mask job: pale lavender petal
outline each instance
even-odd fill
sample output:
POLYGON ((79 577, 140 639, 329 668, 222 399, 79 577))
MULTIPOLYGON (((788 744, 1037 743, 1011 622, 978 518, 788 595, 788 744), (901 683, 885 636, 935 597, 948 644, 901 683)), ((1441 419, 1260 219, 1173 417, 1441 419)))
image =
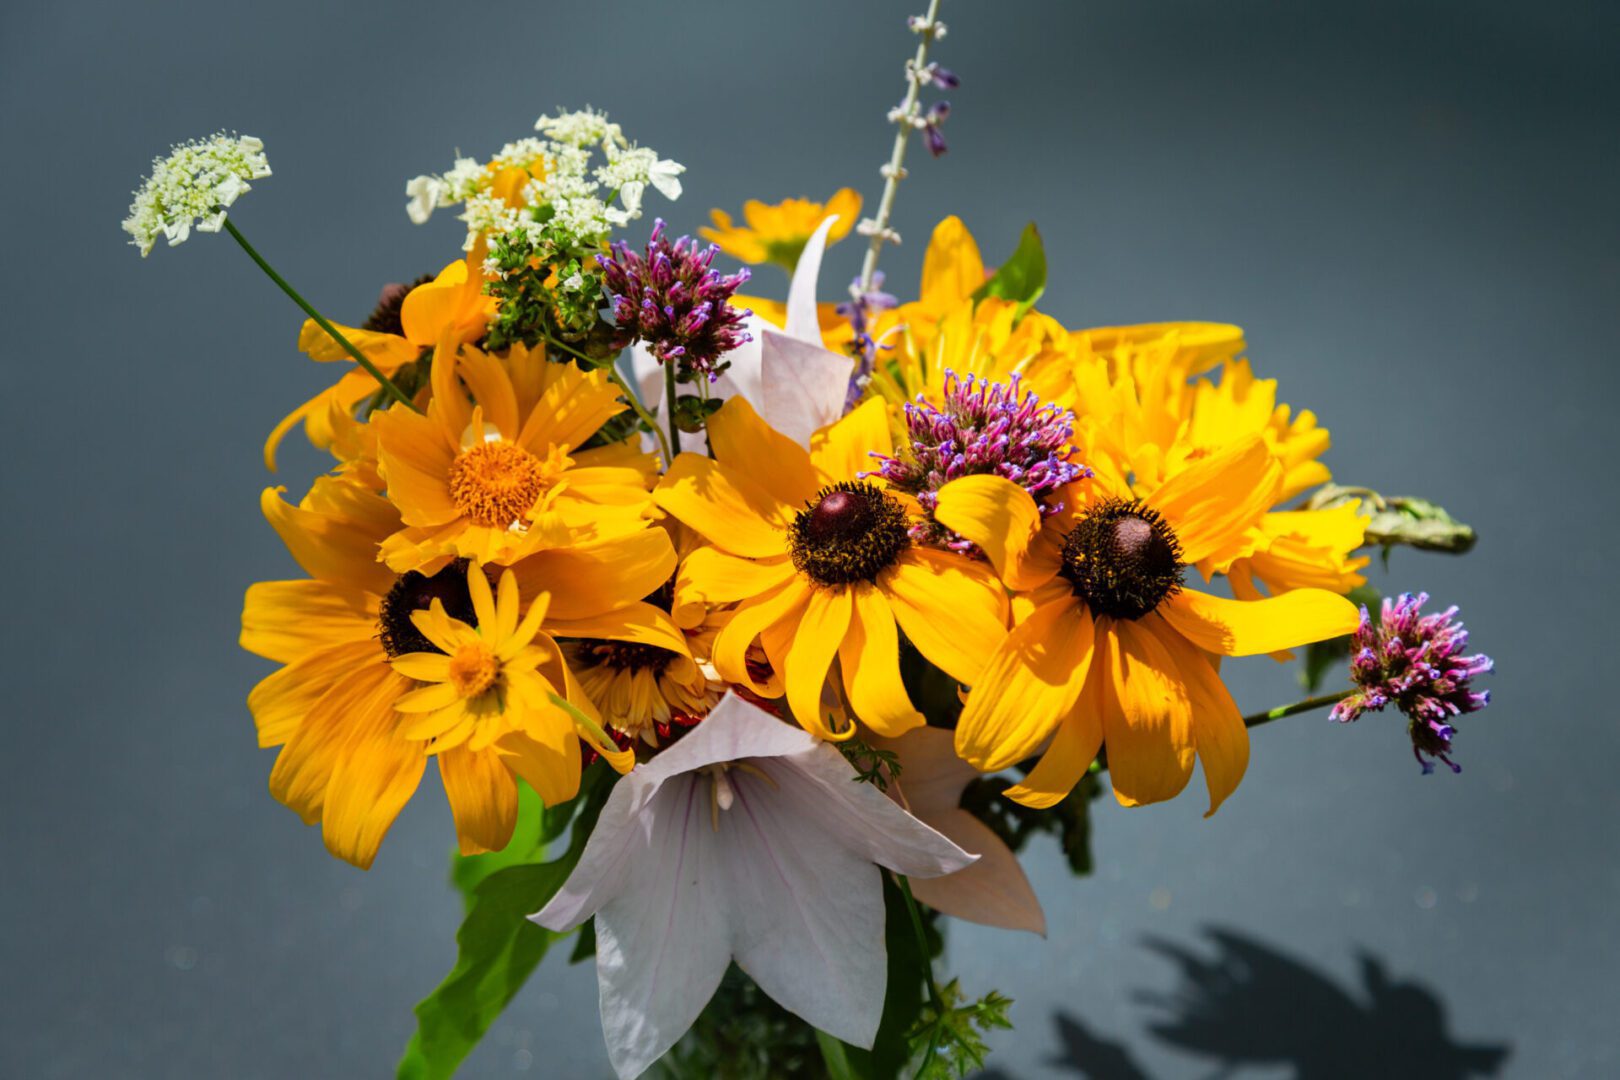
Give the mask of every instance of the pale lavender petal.
POLYGON ((778 777, 780 801, 802 820, 854 847, 865 858, 908 876, 933 877, 963 869, 977 859, 900 807, 870 783, 853 782, 854 769, 843 755, 829 744, 817 743, 813 748, 784 759, 794 767, 772 775, 778 777))
POLYGON ((762 400, 757 402, 762 419, 773 428, 808 449, 812 433, 842 416, 853 367, 852 358, 771 330, 763 333, 762 360, 762 400))
POLYGON ((717 763, 752 758, 770 758, 799 753, 818 746, 817 740, 795 724, 787 723, 735 694, 727 694, 706 717, 677 742, 646 763, 636 767, 626 780, 634 781, 666 778, 717 763))
POLYGON ((981 859, 961 871, 934 878, 916 877, 911 884, 917 900, 947 915, 980 924, 1046 935, 1044 911, 1017 859, 995 833, 965 810, 955 809, 937 816, 926 816, 927 822, 966 851, 979 855, 981 859))
POLYGON ((779 787, 739 769, 728 773, 736 796, 730 809, 722 814, 719 842, 724 845, 729 876, 727 897, 733 952, 740 967, 774 1000, 813 1026, 855 1046, 870 1047, 876 1035, 886 989, 885 921, 880 870, 860 851, 793 800, 781 796, 797 768, 785 758, 755 762, 779 787))
POLYGON ((641 849, 627 858, 622 890, 596 912, 597 954, 601 1018, 610 1058, 620 1078, 639 1076, 688 1030, 717 988, 732 956, 726 899, 727 867, 709 816, 710 782, 690 774, 665 784, 640 816, 649 822, 641 849))
POLYGON ((821 339, 816 299, 818 280, 828 232, 838 220, 838 215, 829 215, 819 226, 807 242, 799 257, 791 280, 786 306, 785 333, 807 343, 820 345, 821 339))

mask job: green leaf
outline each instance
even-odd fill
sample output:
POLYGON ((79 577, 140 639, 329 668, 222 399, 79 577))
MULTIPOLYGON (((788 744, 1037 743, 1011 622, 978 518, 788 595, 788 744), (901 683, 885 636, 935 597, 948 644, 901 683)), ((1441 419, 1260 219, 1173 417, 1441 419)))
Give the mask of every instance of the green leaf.
POLYGON ((1443 508, 1429 500, 1413 496, 1386 496, 1367 488, 1329 484, 1318 490, 1304 505, 1311 510, 1331 509, 1358 500, 1363 511, 1371 516, 1364 535, 1366 546, 1383 546, 1386 563, 1390 549, 1398 546, 1408 546, 1420 550, 1450 554, 1463 554, 1472 549, 1478 537, 1471 527, 1455 519, 1443 508))
MULTIPOLYGON (((527 916, 545 905, 576 866, 612 783, 600 764, 585 771, 579 796, 566 805, 520 816, 520 832, 502 853, 456 859, 451 878, 465 893, 466 915, 457 934, 458 960, 446 979, 414 1009, 419 1025, 396 1071, 400 1080, 441 1080, 451 1076, 534 970, 558 935, 529 921, 527 916), (541 862, 545 838, 559 836, 571 819, 574 826, 567 851, 552 862, 541 862)), ((533 797, 527 807, 535 809, 539 800, 533 797)))
POLYGON ((1030 222, 1025 228, 1015 251, 971 296, 975 302, 991 297, 1014 301, 1018 304, 1014 319, 1021 319, 1043 294, 1047 278, 1047 265, 1043 242, 1035 224, 1030 222))
POLYGON ((848 1047, 835 1037, 817 1029, 815 1033, 830 1080, 863 1080, 849 1059, 848 1047))
POLYGON ((451 882, 463 896, 464 903, 470 911, 474 891, 479 883, 492 874, 509 866, 538 862, 543 859, 545 845, 558 834, 546 835, 547 822, 554 817, 563 817, 566 810, 569 817, 578 799, 548 812, 536 793, 525 783, 519 780, 517 822, 511 840, 502 851, 470 856, 452 855, 451 882))

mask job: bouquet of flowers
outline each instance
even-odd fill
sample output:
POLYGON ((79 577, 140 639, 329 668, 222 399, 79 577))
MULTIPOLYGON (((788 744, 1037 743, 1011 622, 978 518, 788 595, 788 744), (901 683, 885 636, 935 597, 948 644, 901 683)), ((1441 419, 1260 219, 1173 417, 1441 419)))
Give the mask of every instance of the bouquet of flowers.
POLYGON ((946 32, 935 3, 908 23, 916 38, 876 216, 862 219, 856 192, 713 213, 706 244, 653 225, 644 243, 628 240, 649 198, 678 199, 683 171, 594 110, 544 115, 530 136, 406 185, 411 222, 459 207, 461 249, 440 272, 386 287, 358 326, 330 322, 273 269, 235 226, 234 202, 271 171, 259 140, 223 134, 180 146, 155 164, 124 225, 141 249, 225 230, 306 314, 298 348, 339 373, 269 434, 265 459, 297 428, 336 462, 297 497, 266 487, 260 507, 306 576, 248 588, 240 643, 277 666, 247 697, 261 747, 277 748, 269 791, 320 832, 330 853, 365 870, 430 764, 439 770, 459 843, 452 878, 467 900, 456 968, 422 1003, 400 1076, 449 1076, 550 949, 572 936, 573 960, 595 959, 608 1053, 619 1075, 960 1076, 984 1063, 987 1030, 1010 1025, 1008 997, 936 976, 945 917, 1044 934, 1045 917, 1016 856, 1033 834, 1057 834, 1076 874, 1089 872, 1088 803, 1107 789, 1126 807, 1176 798, 1200 764, 1210 815, 1241 785, 1253 726, 1318 707, 1342 722, 1391 707, 1404 715, 1423 772, 1450 758, 1455 719, 1488 703, 1454 608, 1424 615, 1425 595, 1377 602, 1361 574, 1371 548, 1467 551, 1474 534, 1430 502, 1331 483, 1318 416, 1278 402, 1276 382, 1255 377, 1237 326, 1188 322, 1072 329, 1039 309, 1047 265, 1033 225, 993 271, 957 217, 935 226, 914 299, 886 293, 879 270, 913 133, 938 157, 950 106, 921 99, 959 80, 929 56, 946 32), (1224 657, 1300 658, 1311 691, 1348 657, 1348 687, 1245 716, 1221 680, 1224 657), (868 244, 861 272, 838 304, 820 303, 823 251, 853 232, 868 244), (750 271, 719 269, 722 256, 789 271, 783 298, 744 295, 750 271))

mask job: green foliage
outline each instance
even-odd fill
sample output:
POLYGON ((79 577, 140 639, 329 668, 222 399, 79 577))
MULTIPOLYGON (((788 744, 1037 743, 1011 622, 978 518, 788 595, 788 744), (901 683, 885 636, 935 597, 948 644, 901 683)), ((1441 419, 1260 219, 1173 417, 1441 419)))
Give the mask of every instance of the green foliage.
MULTIPOLYGON (((1328 673, 1341 663, 1348 659, 1350 651, 1350 636, 1347 635, 1309 644, 1304 651, 1299 679, 1306 692, 1314 693, 1320 688, 1328 673)), ((1365 607, 1370 611, 1377 611, 1381 598, 1376 588, 1364 584, 1350 591, 1348 597, 1352 602, 1365 607)))
POLYGON ((723 404, 722 399, 702 397, 690 394, 681 394, 676 397, 673 418, 676 427, 683 432, 693 434, 703 431, 709 419, 723 404))
POLYGON ((996 1028, 1012 1029, 1008 1013, 1013 1001, 995 990, 974 1001, 964 1003, 962 991, 955 979, 940 989, 940 1003, 927 1003, 910 1034, 912 1045, 922 1057, 914 1080, 961 1080, 971 1072, 983 1068, 988 1051, 983 1035, 996 1028))
POLYGON ((1047 833, 1056 837, 1072 872, 1079 877, 1093 872, 1090 844, 1089 810, 1091 802, 1103 793, 1099 765, 1094 764, 1066 798, 1050 809, 1035 811, 1002 796, 1013 782, 999 776, 980 777, 970 782, 962 793, 961 806, 989 827, 1015 853, 1022 851, 1031 837, 1047 833))
MULTIPOLYGON (((493 238, 488 255, 500 274, 487 284, 487 292, 496 298, 499 308, 486 337, 490 349, 501 349, 518 342, 531 347, 546 339, 563 341, 595 367, 611 360, 619 350, 612 342, 612 328, 602 321, 601 310, 607 305, 595 259, 602 247, 596 243, 565 236, 552 229, 504 233, 493 238)), ((536 211, 537 219, 546 219, 552 211, 546 206, 536 211)))
POLYGON ((450 878, 464 896, 466 915, 457 934, 458 960, 446 979, 415 1008, 419 1025, 398 1067, 399 1080, 438 1080, 451 1076, 513 997, 559 936, 527 919, 554 895, 577 863, 612 783, 607 769, 599 763, 584 773, 579 796, 562 806, 542 809, 533 793, 521 789, 519 826, 507 848, 498 853, 454 858, 450 878), (572 821, 573 829, 567 851, 551 862, 543 862, 545 845, 566 831, 572 821))
POLYGON ((1440 506, 1428 500, 1413 496, 1386 496, 1367 488, 1328 484, 1317 491, 1306 503, 1306 509, 1329 509, 1359 500, 1362 511, 1371 514, 1365 535, 1366 545, 1382 547, 1386 563, 1391 550, 1398 546, 1408 546, 1420 550, 1450 554, 1465 554, 1475 545, 1478 536, 1471 527, 1458 521, 1440 506))
POLYGON ((1042 238, 1033 222, 1025 227, 1015 252, 971 295, 975 303, 989 296, 1017 302, 1015 318, 1020 320, 1044 293, 1047 279, 1047 264, 1042 238))
POLYGON ((857 736, 835 744, 856 771, 855 781, 870 783, 886 792, 889 778, 899 779, 901 768, 896 752, 875 748, 857 736))

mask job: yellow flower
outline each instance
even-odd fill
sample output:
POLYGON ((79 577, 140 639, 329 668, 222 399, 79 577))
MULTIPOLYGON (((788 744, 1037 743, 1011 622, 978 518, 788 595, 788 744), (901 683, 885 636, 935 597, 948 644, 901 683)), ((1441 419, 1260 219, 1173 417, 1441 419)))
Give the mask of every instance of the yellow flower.
MULTIPOLYGON (((385 375, 392 377, 447 335, 459 345, 482 337, 495 313, 495 298, 483 295, 485 246, 481 240, 465 258, 451 263, 433 279, 413 287, 396 305, 382 304, 365 327, 335 327, 385 375)), ((263 447, 266 467, 275 472, 277 448, 287 433, 301 421, 312 444, 326 450, 334 439, 331 421, 333 410, 347 414, 380 389, 372 376, 355 365, 339 381, 298 407, 274 428, 263 447)), ((300 331, 299 348, 316 361, 352 363, 352 357, 312 320, 306 320, 300 331)))
MULTIPOLYGON (((501 849, 510 837, 517 809, 514 769, 551 804, 572 797, 579 783, 579 726, 545 728, 540 742, 526 731, 489 746, 469 738, 445 749, 405 734, 409 718, 395 709, 415 685, 391 663, 395 657, 437 649, 413 616, 435 603, 468 626, 483 626, 466 562, 454 561, 432 573, 395 574, 376 560, 380 543, 400 527, 399 513, 385 498, 356 484, 322 477, 297 507, 282 500, 276 487, 263 492, 262 509, 309 578, 254 584, 244 600, 241 645, 283 666, 256 685, 248 700, 262 747, 282 746, 270 778, 271 792, 310 823, 320 822, 327 847, 334 855, 368 868, 393 820, 415 791, 430 755, 438 764, 463 853, 501 849)), ((549 594, 536 634, 621 634, 639 615, 640 599, 674 572, 675 554, 663 530, 647 529, 599 545, 542 552, 512 570, 522 595, 549 594)), ((590 721, 595 710, 547 637, 546 656, 534 669, 590 721)), ((518 622, 509 602, 496 619, 504 642, 514 636, 518 622)))
POLYGON ((794 718, 809 732, 826 739, 848 738, 854 725, 830 726, 822 701, 824 684, 836 663, 844 693, 859 719, 881 734, 893 735, 924 723, 900 682, 898 626, 929 661, 961 683, 972 683, 1005 630, 1005 595, 985 566, 952 553, 916 546, 908 533, 915 511, 876 481, 859 479, 874 464, 869 452, 893 452, 884 404, 872 400, 814 435, 809 452, 763 423, 744 398, 731 398, 711 419, 708 436, 715 458, 680 454, 654 493, 659 506, 709 542, 682 562, 680 604, 737 605, 716 639, 712 658, 721 677, 765 698, 785 695, 794 718), (748 662, 756 640, 762 646, 770 671, 748 662))
POLYGON ((374 415, 381 474, 406 526, 383 544, 382 557, 396 571, 415 569, 455 555, 506 564, 540 547, 579 542, 645 527, 650 503, 647 488, 654 460, 626 443, 585 450, 578 449, 602 424, 625 408, 607 375, 545 360, 543 351, 514 346, 504 358, 446 341, 436 350, 431 374, 433 395, 425 416, 399 405, 374 415))
POLYGON ((792 197, 773 205, 754 200, 745 203, 743 209, 744 225, 734 225, 731 215, 718 209, 710 210, 714 228, 699 228, 700 234, 740 261, 751 264, 771 262, 782 266, 791 273, 805 245, 824 219, 831 214, 839 217, 827 235, 829 245, 842 239, 849 233, 860 212, 863 199, 854 189, 842 188, 824 203, 792 197))
POLYGON ((1240 782, 1248 760, 1247 729, 1208 654, 1239 656, 1270 652, 1349 633, 1360 615, 1350 602, 1324 589, 1299 589, 1267 600, 1228 600, 1182 586, 1184 569, 1236 544, 1266 511, 1282 482, 1282 470, 1262 439, 1254 437, 1195 462, 1143 495, 1101 473, 1057 492, 1064 509, 1044 518, 1025 490, 998 476, 973 476, 949 483, 939 493, 937 520, 979 545, 1014 589, 1016 626, 995 651, 967 700, 957 731, 957 752, 980 770, 998 771, 1046 749, 1035 769, 1007 795, 1028 806, 1053 806, 1073 788, 1105 743, 1115 795, 1124 806, 1160 801, 1178 795, 1190 778, 1195 757, 1202 762, 1212 813, 1240 782))

